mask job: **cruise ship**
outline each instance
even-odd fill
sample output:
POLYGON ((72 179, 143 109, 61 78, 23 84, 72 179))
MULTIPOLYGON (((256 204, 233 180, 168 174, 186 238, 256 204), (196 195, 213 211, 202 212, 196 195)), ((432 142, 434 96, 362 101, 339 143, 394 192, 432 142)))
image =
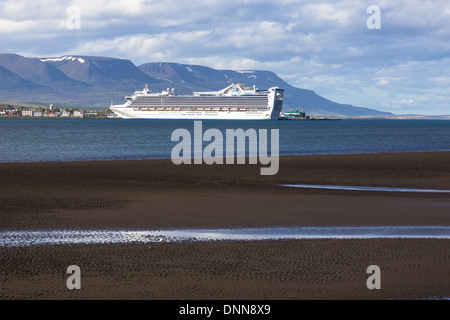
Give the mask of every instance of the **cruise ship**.
POLYGON ((146 84, 142 91, 136 91, 133 96, 125 97, 126 102, 121 105, 111 105, 110 110, 120 117, 126 119, 182 119, 219 120, 278 120, 282 107, 284 90, 277 87, 273 87, 266 90, 258 90, 255 86, 251 87, 246 87, 241 83, 234 83, 229 86, 219 91, 202 92, 195 92, 191 95, 179 95, 175 93, 174 89, 163 91, 159 93, 152 93, 146 84))

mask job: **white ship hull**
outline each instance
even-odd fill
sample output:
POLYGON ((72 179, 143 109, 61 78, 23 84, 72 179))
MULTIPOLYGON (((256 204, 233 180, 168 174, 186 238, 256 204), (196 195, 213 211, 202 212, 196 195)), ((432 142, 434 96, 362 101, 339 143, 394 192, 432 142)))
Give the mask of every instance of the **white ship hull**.
POLYGON ((181 119, 204 120, 278 120, 280 112, 273 112, 269 111, 265 112, 258 111, 254 112, 238 111, 216 111, 218 112, 210 111, 152 111, 134 110, 128 107, 113 106, 109 108, 121 118, 126 119, 181 119))
POLYGON ((120 117, 126 119, 179 119, 212 120, 278 120, 281 112, 284 90, 274 87, 264 91, 249 88, 245 88, 242 84, 233 84, 228 87, 220 91, 214 92, 197 92, 192 95, 186 96, 180 96, 169 90, 157 94, 151 93, 147 86, 143 91, 136 91, 132 97, 126 97, 127 103, 120 105, 111 105, 110 110, 120 117))

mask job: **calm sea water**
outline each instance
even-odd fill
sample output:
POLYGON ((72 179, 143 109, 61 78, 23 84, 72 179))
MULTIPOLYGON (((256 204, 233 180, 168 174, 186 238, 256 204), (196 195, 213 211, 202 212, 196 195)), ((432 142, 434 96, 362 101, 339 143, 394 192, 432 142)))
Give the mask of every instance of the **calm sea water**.
MULTIPOLYGON (((72 161, 85 160, 141 159, 170 158, 172 149, 178 143, 171 141, 172 132, 181 127, 193 132, 194 122, 187 120, 132 120, 110 119, 0 119, 0 162, 72 161)), ((203 131, 212 128, 218 128, 225 135, 225 129, 280 129, 280 155, 335 154, 394 152, 442 151, 450 151, 450 121, 440 120, 368 120, 344 119, 339 121, 203 121, 203 131)), ((204 142, 204 147, 210 143, 204 142)))

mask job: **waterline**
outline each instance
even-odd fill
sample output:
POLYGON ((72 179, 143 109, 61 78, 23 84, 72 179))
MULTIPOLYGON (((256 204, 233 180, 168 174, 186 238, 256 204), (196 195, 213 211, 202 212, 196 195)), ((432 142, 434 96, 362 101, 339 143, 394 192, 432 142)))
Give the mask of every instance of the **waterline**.
POLYGON ((340 190, 357 191, 368 191, 391 192, 403 192, 426 193, 450 193, 450 190, 434 189, 427 189, 405 188, 381 187, 375 187, 353 186, 326 185, 319 185, 297 184, 283 184, 280 186, 287 187, 303 188, 320 189, 340 190))
POLYGON ((316 227, 262 228, 218 229, 192 229, 170 230, 53 230, 31 231, 6 231, 0 232, 0 247, 24 247, 42 245, 65 245, 88 244, 137 244, 169 242, 229 241, 247 241, 293 239, 450 239, 450 226, 376 226, 366 227, 316 227))

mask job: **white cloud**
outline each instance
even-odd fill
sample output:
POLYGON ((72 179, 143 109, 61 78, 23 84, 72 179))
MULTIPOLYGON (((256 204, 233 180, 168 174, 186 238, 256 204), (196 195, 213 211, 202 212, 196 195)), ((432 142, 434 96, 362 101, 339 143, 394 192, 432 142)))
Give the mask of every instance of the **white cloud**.
POLYGON ((377 83, 377 85, 384 86, 390 83, 390 80, 386 79, 380 79, 377 83))
POLYGON ((323 20, 328 21, 334 22, 337 26, 348 26, 352 21, 355 16, 355 7, 346 5, 349 3, 345 1, 340 3, 334 3, 330 2, 329 4, 324 2, 320 3, 308 4, 303 7, 303 15, 312 19, 319 22, 323 20))
POLYGON ((31 20, 17 21, 12 20, 0 19, 0 34, 22 33, 23 32, 34 29, 34 28, 39 27, 39 23, 35 21, 31 20))

